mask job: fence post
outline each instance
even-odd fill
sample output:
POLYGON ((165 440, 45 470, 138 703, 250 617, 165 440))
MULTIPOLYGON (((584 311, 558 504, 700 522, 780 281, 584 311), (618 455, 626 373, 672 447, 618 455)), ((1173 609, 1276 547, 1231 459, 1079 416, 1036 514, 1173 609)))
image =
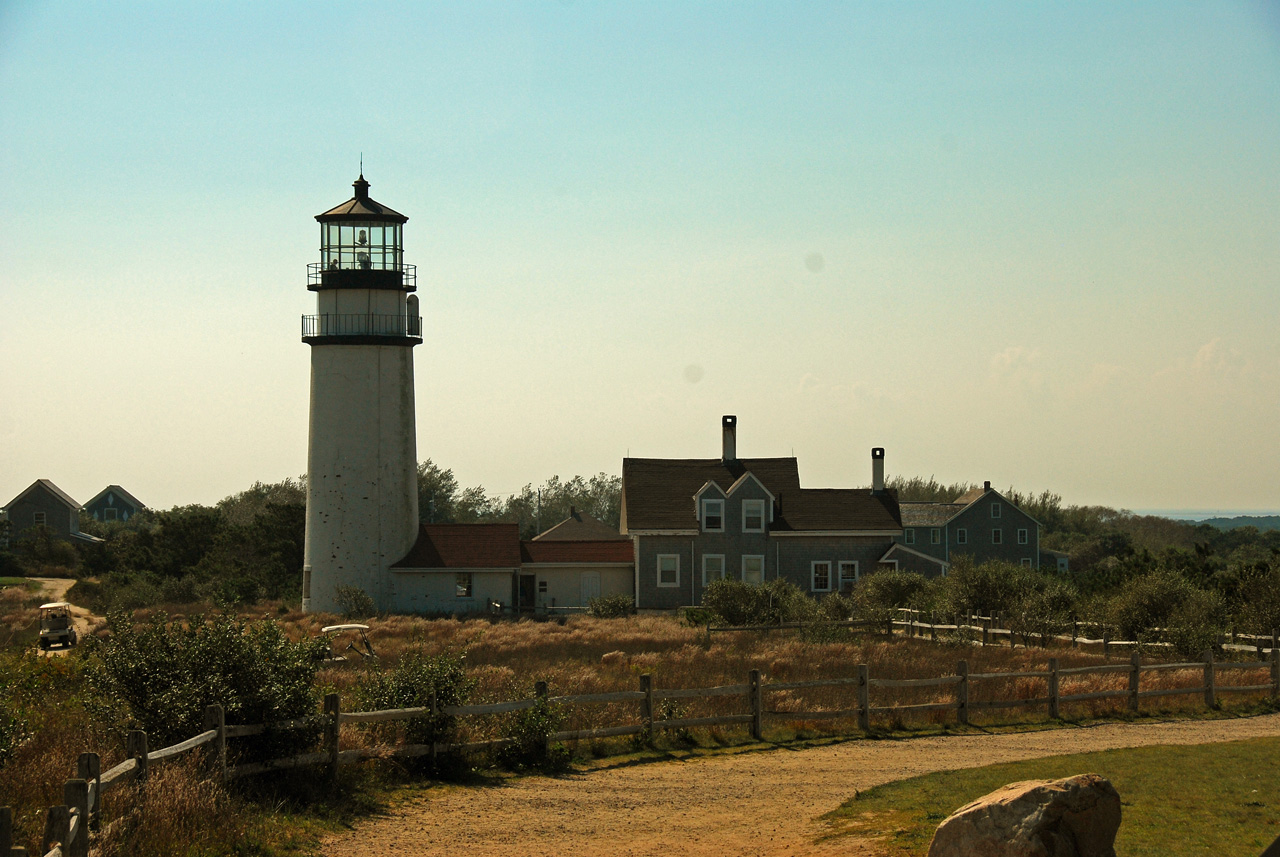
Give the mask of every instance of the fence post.
POLYGON ((8 857, 12 847, 12 808, 7 807, 0 807, 0 857, 8 857))
POLYGON ((865 733, 870 731, 869 679, 869 668, 867 664, 858 665, 858 721, 859 729, 865 733))
POLYGON ((1272 687, 1271 693, 1273 700, 1280 699, 1280 649, 1276 648, 1272 648, 1270 652, 1270 659, 1271 663, 1270 668, 1272 687))
POLYGON ((749 692, 752 718, 751 725, 751 736, 756 741, 761 741, 763 737, 763 693, 759 669, 752 669, 749 674, 749 692))
MULTIPOLYGON (((63 845, 63 857, 89 857, 89 841, 88 783, 83 779, 71 779, 64 784, 64 802, 69 811, 69 823, 71 819, 70 812, 78 815, 78 823, 72 841, 63 845)), ((67 836, 71 836, 70 823, 67 836)))
POLYGON ((1139 690, 1141 659, 1140 652, 1135 649, 1131 654, 1128 687, 1129 694, 1128 699, 1129 708, 1131 712, 1137 713, 1139 709, 1139 690))
POLYGON ((1273 628, 1271 631, 1271 650, 1274 652, 1278 648, 1280 648, 1280 635, 1278 635, 1277 629, 1273 628))
POLYGON ((1073 619, 1071 645, 1073 649, 1078 648, 1079 622, 1073 619))
POLYGON ((957 675, 960 679, 956 686, 957 722, 962 725, 967 725, 969 721, 968 712, 968 699, 969 695, 968 668, 967 660, 960 660, 957 666, 957 675))
POLYGON ((1102 644, 1104 659, 1109 659, 1109 633, 1105 627, 1102 629, 1102 644))
POLYGON ((137 773, 135 779, 142 782, 146 779, 148 771, 148 744, 146 732, 140 730, 130 730, 127 736, 126 755, 137 760, 138 764, 137 773))
MULTIPOLYGON (((88 811, 88 817, 89 829, 95 831, 99 830, 99 815, 101 803, 101 785, 100 781, 101 767, 100 756, 96 753, 86 752, 79 755, 77 762, 77 776, 91 784, 88 811)), ((4 856, 4 851, 0 848, 0 857, 4 856)))
POLYGON ((1049 708, 1049 715, 1051 719, 1059 719, 1059 660, 1055 657, 1048 658, 1048 669, 1049 673, 1048 682, 1049 708))
POLYGON ((931 610, 930 617, 930 641, 937 643, 936 621, 936 617, 931 610))
POLYGON ((1210 708, 1216 707, 1216 672, 1214 664, 1214 659, 1212 650, 1207 650, 1203 653, 1204 661, 1204 697, 1206 706, 1210 708))
POLYGON ((204 714, 204 724, 205 731, 216 730, 217 734, 212 743, 211 753, 207 760, 208 767, 216 774, 219 781, 225 781, 227 776, 226 752, 225 715, 223 707, 219 704, 206 706, 204 714))
POLYGON ((55 848, 55 844, 60 846, 65 845, 68 836, 70 819, 69 808, 65 805, 49 807, 46 822, 42 848, 43 854, 55 848))
POLYGON ((324 713, 328 718, 325 729, 325 738, 329 755, 329 762, 327 774, 329 785, 333 786, 337 784, 340 760, 339 753, 339 747, 341 716, 340 696, 336 693, 326 694, 324 701, 324 713))
POLYGON ((640 718, 646 740, 653 740, 653 697, 652 678, 651 674, 646 673, 639 676, 640 690, 644 695, 640 702, 640 718))
POLYGON ((890 639, 892 639, 893 633, 893 621, 892 614, 886 619, 886 636, 890 639))
POLYGON ((982 620, 982 646, 985 647, 989 644, 989 636, 991 625, 990 617, 982 620))

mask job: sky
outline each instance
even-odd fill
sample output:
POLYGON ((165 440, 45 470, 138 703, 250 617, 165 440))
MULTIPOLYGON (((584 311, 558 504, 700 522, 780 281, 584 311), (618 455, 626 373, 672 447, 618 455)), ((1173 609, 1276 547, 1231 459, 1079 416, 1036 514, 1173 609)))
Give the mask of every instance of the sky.
POLYGON ((415 352, 418 454, 497 495, 558 475, 620 473, 622 457, 717 457, 721 414, 737 414, 740 456, 796 456, 806 487, 869 485, 872 446, 886 447, 886 473, 1055 491, 1067 502, 1137 509, 1280 510, 1280 2, 848 2, 158 3, 0 2, 0 494, 5 503, 37 478, 49 478, 81 502, 117 483, 154 509, 203 502, 305 472, 310 355, 298 319, 316 309, 305 266, 319 259, 317 214, 347 200, 361 164, 373 198, 406 215, 405 260, 416 265, 425 337, 415 352))

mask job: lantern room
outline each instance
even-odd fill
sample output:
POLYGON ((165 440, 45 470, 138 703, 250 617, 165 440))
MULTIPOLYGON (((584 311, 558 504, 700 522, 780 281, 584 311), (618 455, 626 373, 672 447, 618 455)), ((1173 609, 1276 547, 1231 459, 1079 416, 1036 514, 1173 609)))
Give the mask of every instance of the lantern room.
POLYGON ((415 267, 403 265, 403 226, 407 217, 369 198, 369 184, 361 175, 353 184, 355 195, 345 203, 316 216, 321 228, 321 262, 309 264, 308 289, 315 291, 338 288, 416 290, 415 267))

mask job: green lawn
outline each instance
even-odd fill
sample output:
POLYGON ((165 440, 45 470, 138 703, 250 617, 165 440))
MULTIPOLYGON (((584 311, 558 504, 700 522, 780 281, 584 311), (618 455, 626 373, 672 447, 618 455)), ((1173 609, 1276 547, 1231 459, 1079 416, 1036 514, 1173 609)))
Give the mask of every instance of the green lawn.
POLYGON ((1116 843, 1118 857, 1202 857, 1206 855, 1259 855, 1280 833, 1280 738, 1183 747, 1147 747, 1063 756, 933 774, 887 784, 858 795, 828 816, 840 835, 880 836, 885 855, 924 855, 936 826, 957 808, 1008 783, 1036 779, 1054 779, 1093 771, 1110 779, 1122 800, 1122 821, 1116 843))
POLYGON ((11 586, 27 586, 28 582, 26 578, 20 577, 0 577, 0 588, 11 586))

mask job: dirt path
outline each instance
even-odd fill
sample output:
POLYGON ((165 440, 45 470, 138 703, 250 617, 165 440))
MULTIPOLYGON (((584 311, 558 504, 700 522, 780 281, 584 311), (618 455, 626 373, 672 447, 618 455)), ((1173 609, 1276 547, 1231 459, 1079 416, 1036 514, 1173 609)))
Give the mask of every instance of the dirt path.
POLYGON ((857 843, 847 839, 815 845, 826 826, 818 818, 837 807, 857 790, 924 773, 1069 753, 1157 744, 1201 744, 1280 735, 1280 714, 1230 720, 1101 725, 1014 734, 935 737, 896 741, 856 741, 830 747, 792 751, 782 750, 613 768, 559 778, 527 777, 499 787, 433 791, 324 844, 323 853, 329 857, 354 857, 380 853, 442 854, 484 857, 488 855, 654 855, 688 857, 744 855, 791 857, 861 853, 857 843))

